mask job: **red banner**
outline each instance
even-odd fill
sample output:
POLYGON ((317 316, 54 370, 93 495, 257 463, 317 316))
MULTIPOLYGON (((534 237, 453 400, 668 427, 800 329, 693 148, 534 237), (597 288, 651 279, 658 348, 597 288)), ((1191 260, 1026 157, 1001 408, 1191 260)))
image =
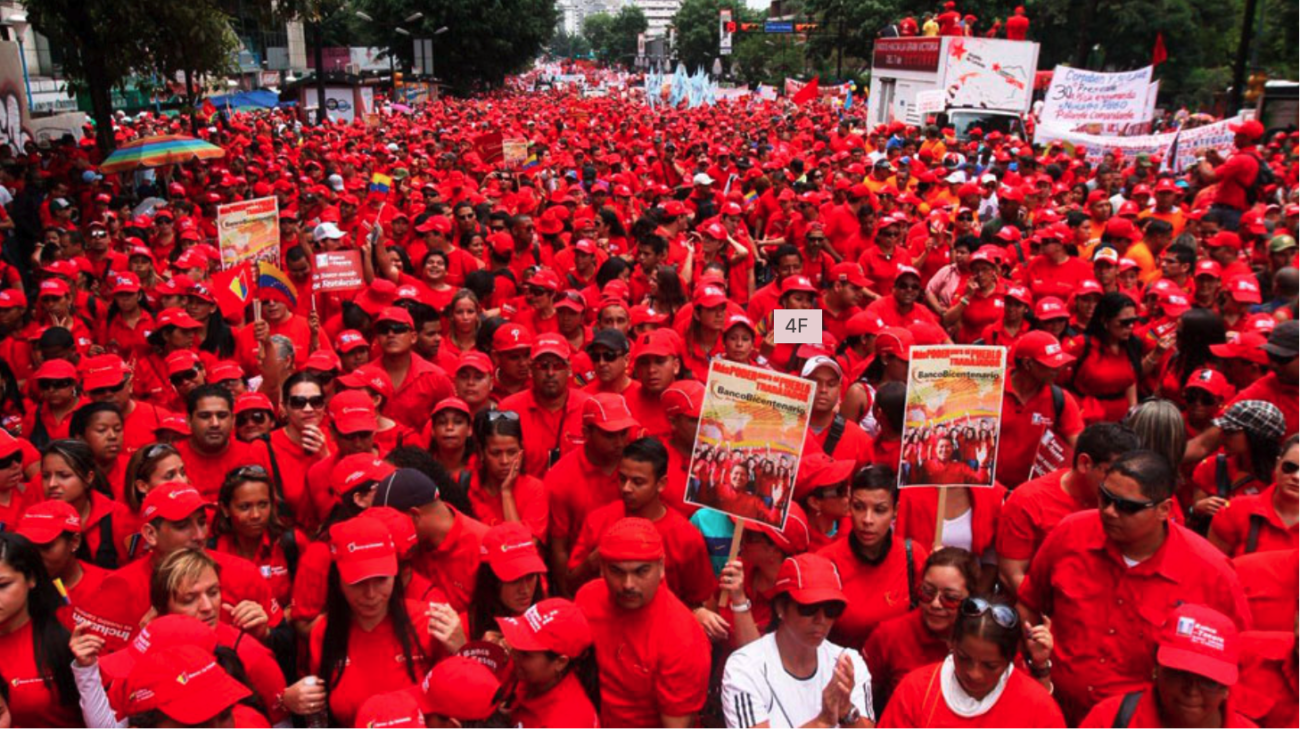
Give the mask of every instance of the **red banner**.
POLYGON ((345 292, 358 290, 365 286, 360 250, 341 250, 330 252, 323 252, 315 254, 315 265, 313 276, 315 284, 314 289, 318 292, 345 292))
POLYGON ((933 72, 939 69, 941 45, 941 37, 923 37, 921 38, 883 38, 876 41, 873 50, 873 68, 912 71, 933 72))

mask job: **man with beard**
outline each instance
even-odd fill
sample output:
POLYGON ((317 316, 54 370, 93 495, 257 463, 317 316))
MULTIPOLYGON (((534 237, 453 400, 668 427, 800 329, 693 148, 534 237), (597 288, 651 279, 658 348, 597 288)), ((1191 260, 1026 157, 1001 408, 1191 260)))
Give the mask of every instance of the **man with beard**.
POLYGON ((502 400, 499 407, 502 412, 514 412, 522 423, 524 439, 524 472, 540 479, 566 453, 582 444, 582 422, 583 404, 592 397, 584 392, 571 387, 570 347, 562 336, 550 332, 536 338, 530 352, 531 387, 502 400))

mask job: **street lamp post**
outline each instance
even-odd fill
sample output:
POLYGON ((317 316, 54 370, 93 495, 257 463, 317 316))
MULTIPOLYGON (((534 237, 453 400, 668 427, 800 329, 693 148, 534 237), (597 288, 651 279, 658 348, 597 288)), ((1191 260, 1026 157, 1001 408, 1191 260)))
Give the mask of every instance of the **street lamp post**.
MULTIPOLYGON (((436 72, 432 45, 431 43, 429 60, 430 66, 430 76, 436 81, 436 72)), ((442 26, 433 32, 432 36, 436 37, 448 31, 450 29, 446 26, 442 26)))
POLYGON ((25 36, 30 24, 26 15, 22 13, 8 16, 7 21, 13 29, 19 46, 19 53, 21 61, 28 107, 30 111, 33 101, 25 49, 25 36))

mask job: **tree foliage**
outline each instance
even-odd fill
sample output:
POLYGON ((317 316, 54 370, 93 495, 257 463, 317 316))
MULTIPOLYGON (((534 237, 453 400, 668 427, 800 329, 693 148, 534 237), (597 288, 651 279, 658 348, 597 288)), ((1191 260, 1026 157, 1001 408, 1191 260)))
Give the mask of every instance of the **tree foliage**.
POLYGON ((558 58, 567 58, 571 59, 587 57, 592 51, 591 45, 581 33, 570 34, 560 28, 552 39, 548 47, 549 54, 558 58))
POLYGON ((641 7, 626 4, 617 14, 599 13, 588 16, 584 19, 582 32, 583 36, 598 59, 607 64, 630 66, 637 53, 637 37, 648 29, 648 22, 641 7))
MULTIPOLYGON (((729 0, 684 0, 672 21, 677 31, 675 48, 677 59, 689 69, 703 68, 710 69, 714 59, 719 57, 719 11, 724 8, 731 8, 734 22, 760 22, 765 14, 748 8, 745 4, 729 0)), ((740 54, 742 45, 764 36, 760 33, 735 33, 733 37, 733 55, 740 54)), ((731 61, 747 68, 758 65, 756 58, 749 62, 735 58, 731 61)))

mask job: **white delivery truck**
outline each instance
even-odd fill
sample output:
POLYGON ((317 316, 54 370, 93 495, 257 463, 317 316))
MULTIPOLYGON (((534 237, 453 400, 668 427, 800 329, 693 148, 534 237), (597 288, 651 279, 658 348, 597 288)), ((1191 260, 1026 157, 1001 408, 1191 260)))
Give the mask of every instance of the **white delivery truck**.
POLYGON ((979 127, 986 133, 994 130, 1025 136, 1022 117, 1030 109, 1040 46, 1035 42, 955 36, 885 38, 877 39, 873 51, 867 122, 871 126, 896 120, 915 125, 922 124, 928 116, 936 116, 947 126, 953 127, 959 139, 966 139, 971 127, 979 127))

